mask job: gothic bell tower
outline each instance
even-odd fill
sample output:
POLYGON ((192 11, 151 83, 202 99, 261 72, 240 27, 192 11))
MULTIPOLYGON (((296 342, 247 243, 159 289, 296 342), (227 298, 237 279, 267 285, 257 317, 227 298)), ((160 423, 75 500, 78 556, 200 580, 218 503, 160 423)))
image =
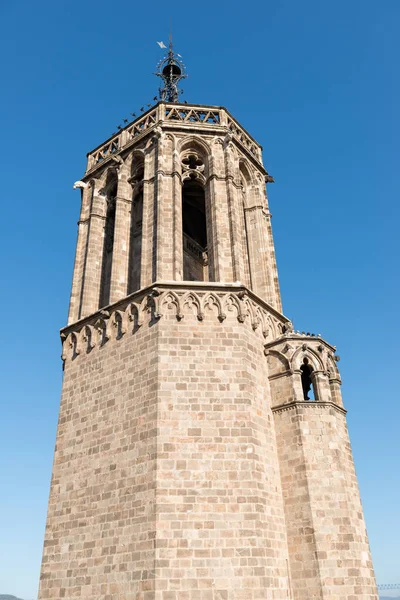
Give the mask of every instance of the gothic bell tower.
POLYGON ((272 179, 263 166, 260 146, 224 107, 179 103, 179 82, 185 75, 185 67, 171 45, 157 72, 162 81, 158 103, 88 154, 87 171, 77 184, 82 198, 68 325, 62 330, 64 377, 39 591, 39 600, 83 598, 94 600, 377 600, 377 593, 340 390, 340 377, 334 348, 318 336, 297 333, 282 311, 266 186, 272 179))

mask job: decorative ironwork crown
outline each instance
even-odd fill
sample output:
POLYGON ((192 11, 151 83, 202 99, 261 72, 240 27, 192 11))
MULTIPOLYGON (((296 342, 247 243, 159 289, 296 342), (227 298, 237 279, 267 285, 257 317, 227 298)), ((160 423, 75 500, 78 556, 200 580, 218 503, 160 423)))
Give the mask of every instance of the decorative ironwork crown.
MULTIPOLYGON (((159 88, 159 96, 161 100, 176 103, 179 101, 179 95, 184 91, 178 89, 178 85, 181 80, 187 77, 185 66, 180 55, 173 51, 172 36, 170 36, 168 53, 164 57, 158 64, 156 75, 162 78, 163 82, 163 86, 159 88)), ((167 48, 162 42, 157 42, 161 48, 167 48)))

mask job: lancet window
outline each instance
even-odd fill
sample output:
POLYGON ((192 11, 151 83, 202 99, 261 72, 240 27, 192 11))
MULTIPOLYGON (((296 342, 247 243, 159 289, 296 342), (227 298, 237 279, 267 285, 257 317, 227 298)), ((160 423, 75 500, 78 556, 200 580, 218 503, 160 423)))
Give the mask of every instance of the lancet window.
POLYGON ((99 308, 109 304, 110 300, 111 277, 114 241, 115 218, 117 187, 117 177, 115 172, 110 172, 107 176, 105 189, 104 190, 106 198, 106 217, 104 231, 103 256, 102 259, 102 270, 99 308))
POLYGON ((183 184, 182 189, 182 217, 183 239, 183 279, 189 281, 209 281, 208 258, 208 236, 207 225, 206 196, 204 171, 205 167, 202 157, 197 152, 188 152, 182 159, 183 184))
POLYGON ((142 242, 143 197, 143 188, 144 164, 142 158, 133 158, 130 182, 132 186, 132 199, 131 216, 130 239, 129 273, 128 282, 128 294, 140 289, 141 284, 141 264, 142 242))
POLYGON ((312 375, 314 370, 312 366, 310 365, 307 357, 303 358, 303 363, 300 367, 301 373, 301 379, 303 391, 304 400, 314 400, 313 379, 312 375))

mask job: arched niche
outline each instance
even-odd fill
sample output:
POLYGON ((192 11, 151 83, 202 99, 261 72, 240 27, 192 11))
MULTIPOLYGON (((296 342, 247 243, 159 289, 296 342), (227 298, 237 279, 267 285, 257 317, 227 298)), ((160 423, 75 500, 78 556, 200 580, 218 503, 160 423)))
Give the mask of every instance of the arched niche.
POLYGON ((200 179, 190 177, 183 180, 182 188, 182 222, 183 244, 183 279, 187 281, 208 281, 208 238, 206 208, 206 199, 204 185, 200 179))
POLYGON ((132 158, 130 181, 132 188, 131 220, 130 229, 129 263, 128 278, 128 294, 140 289, 141 283, 142 235, 143 207, 143 190, 144 168, 144 159, 143 154, 134 154, 132 158))
POLYGON ((104 228, 103 254, 102 259, 101 280, 100 291, 99 308, 109 305, 110 299, 111 278, 114 243, 115 217, 117 188, 118 184, 117 173, 115 169, 111 169, 107 172, 105 185, 103 189, 103 193, 106 199, 106 216, 104 228))
POLYGON ((190 281, 209 281, 209 244, 211 237, 211 218, 209 202, 209 194, 207 189, 208 155, 209 150, 203 142, 191 137, 186 139, 180 145, 180 159, 182 178, 181 202, 182 218, 183 280, 190 281))

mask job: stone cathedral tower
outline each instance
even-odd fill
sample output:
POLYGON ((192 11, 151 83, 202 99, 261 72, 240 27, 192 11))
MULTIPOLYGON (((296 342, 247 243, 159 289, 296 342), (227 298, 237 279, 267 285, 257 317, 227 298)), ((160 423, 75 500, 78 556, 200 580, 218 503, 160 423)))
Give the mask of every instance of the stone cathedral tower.
POLYGON ((297 333, 282 312, 265 181, 272 181, 262 164, 261 147, 223 107, 180 104, 177 85, 185 69, 171 47, 158 69, 163 82, 158 103, 88 154, 87 171, 76 187, 81 188, 82 202, 68 323, 61 333, 65 370, 43 556, 39 599, 84 598, 92 600, 377 600, 377 592, 342 400, 335 348, 317 336, 297 333), (311 388, 315 399, 307 399, 311 388))

